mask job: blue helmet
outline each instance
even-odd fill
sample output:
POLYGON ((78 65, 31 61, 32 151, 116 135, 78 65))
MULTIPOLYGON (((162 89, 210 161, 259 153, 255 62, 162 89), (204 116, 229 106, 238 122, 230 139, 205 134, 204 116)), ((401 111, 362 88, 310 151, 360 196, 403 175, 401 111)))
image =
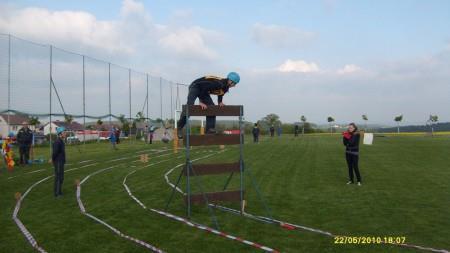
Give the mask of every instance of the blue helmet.
POLYGON ((63 127, 58 127, 57 126, 56 131, 58 135, 65 131, 65 128, 63 127))
POLYGON ((238 73, 234 72, 230 72, 227 77, 230 80, 236 84, 239 83, 240 79, 240 77, 238 73))

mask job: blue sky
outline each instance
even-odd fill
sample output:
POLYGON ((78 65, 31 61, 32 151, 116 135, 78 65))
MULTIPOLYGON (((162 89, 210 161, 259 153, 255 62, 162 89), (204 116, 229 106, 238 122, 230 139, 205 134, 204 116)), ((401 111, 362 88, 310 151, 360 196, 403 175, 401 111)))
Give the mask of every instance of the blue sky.
POLYGON ((396 112, 406 114, 405 120, 411 123, 421 123, 428 113, 440 114, 442 120, 450 120, 450 113, 442 108, 450 106, 441 93, 424 95, 424 86, 436 85, 443 92, 450 91, 446 79, 450 74, 445 69, 450 48, 450 1, 342 1, 338 0, 306 1, 281 0, 271 1, 87 1, 2 1, 11 8, 18 11, 33 7, 45 9, 52 13, 64 11, 80 11, 94 16, 97 22, 106 21, 112 24, 121 23, 121 28, 113 28, 119 35, 110 37, 125 46, 107 51, 89 44, 77 46, 57 36, 39 36, 20 26, 6 28, 7 32, 23 37, 48 43, 126 65, 165 76, 181 82, 189 82, 200 75, 212 73, 225 74, 229 69, 243 72, 243 84, 248 86, 233 93, 232 102, 248 104, 254 120, 270 112, 278 113, 287 121, 295 121, 302 114, 308 114, 314 121, 321 121, 329 114, 338 115, 338 121, 357 121, 362 113, 372 114, 376 123, 392 123, 391 119, 396 112), (306 101, 299 106, 307 109, 300 113, 281 104, 271 94, 275 92, 290 93, 292 101, 306 101), (361 102, 368 103, 366 111, 352 109, 347 113, 340 112, 361 102), (338 103, 336 107, 310 109, 309 103, 317 104, 338 103), (360 100, 341 91, 349 88, 361 90, 355 96, 369 98, 360 100), (257 109, 258 100, 248 99, 249 96, 260 96, 266 105, 265 110, 257 109), (412 102, 415 96, 422 96, 425 101, 415 107, 412 102), (410 90, 396 101, 392 93, 410 90), (160 47, 178 54, 159 54, 160 47), (127 5, 132 7, 131 15, 124 15, 127 5), (182 71, 172 71, 186 64, 190 66, 182 71), (385 97, 385 102, 380 105, 379 97, 385 97), (424 64, 434 64, 424 69, 424 64), (424 80, 434 82, 425 84, 424 80), (130 29, 122 30, 126 25, 130 29), (159 45, 152 45, 157 40, 159 45), (183 40, 191 42, 183 44, 183 40))

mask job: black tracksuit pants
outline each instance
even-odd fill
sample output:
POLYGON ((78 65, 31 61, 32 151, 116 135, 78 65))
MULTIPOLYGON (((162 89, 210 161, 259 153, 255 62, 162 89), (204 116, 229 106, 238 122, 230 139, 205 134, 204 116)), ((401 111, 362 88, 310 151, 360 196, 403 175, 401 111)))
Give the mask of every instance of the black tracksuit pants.
POLYGON ((19 148, 20 164, 28 164, 30 148, 30 145, 26 144, 21 144, 20 143, 19 148))
MULTIPOLYGON (((200 101, 205 104, 209 106, 210 105, 214 105, 214 103, 212 99, 209 95, 204 97, 199 97, 201 93, 200 94, 200 89, 194 85, 189 87, 189 92, 187 100, 187 105, 194 105, 196 99, 199 98, 200 101)), ((215 116, 207 116, 206 119, 206 127, 205 132, 208 132, 209 129, 213 129, 215 128, 216 118, 215 116)), ((186 122, 186 113, 187 112, 183 111, 178 122, 178 127, 177 125, 179 132, 185 126, 186 122)))
POLYGON ((346 153, 346 159, 348 167, 349 176, 349 180, 352 182, 354 182, 354 172, 356 175, 357 181, 360 182, 361 182, 361 176, 359 170, 358 159, 359 161, 359 155, 348 153, 346 153))
POLYGON ((57 162, 54 162, 55 175, 54 176, 55 180, 54 181, 54 193, 55 197, 59 195, 62 195, 62 186, 64 179, 64 163, 59 161, 55 161, 57 162))

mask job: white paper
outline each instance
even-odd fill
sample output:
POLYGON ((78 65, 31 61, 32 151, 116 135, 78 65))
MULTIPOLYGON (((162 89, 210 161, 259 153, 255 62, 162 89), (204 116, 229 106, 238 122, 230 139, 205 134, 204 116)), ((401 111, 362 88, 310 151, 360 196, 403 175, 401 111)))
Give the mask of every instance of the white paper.
POLYGON ((363 144, 368 145, 372 145, 373 141, 373 133, 364 133, 363 144))

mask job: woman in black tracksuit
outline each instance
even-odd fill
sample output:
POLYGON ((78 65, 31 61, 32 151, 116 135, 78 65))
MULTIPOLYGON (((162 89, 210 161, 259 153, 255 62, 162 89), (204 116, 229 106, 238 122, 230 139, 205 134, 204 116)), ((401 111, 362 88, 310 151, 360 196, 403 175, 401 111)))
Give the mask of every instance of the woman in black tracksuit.
POLYGON ((347 131, 343 133, 343 143, 346 148, 346 159, 348 167, 349 177, 349 181, 347 184, 354 184, 354 173, 356 174, 357 182, 358 186, 361 186, 361 176, 359 170, 358 162, 359 158, 359 150, 360 134, 357 127, 354 123, 350 123, 347 131))

